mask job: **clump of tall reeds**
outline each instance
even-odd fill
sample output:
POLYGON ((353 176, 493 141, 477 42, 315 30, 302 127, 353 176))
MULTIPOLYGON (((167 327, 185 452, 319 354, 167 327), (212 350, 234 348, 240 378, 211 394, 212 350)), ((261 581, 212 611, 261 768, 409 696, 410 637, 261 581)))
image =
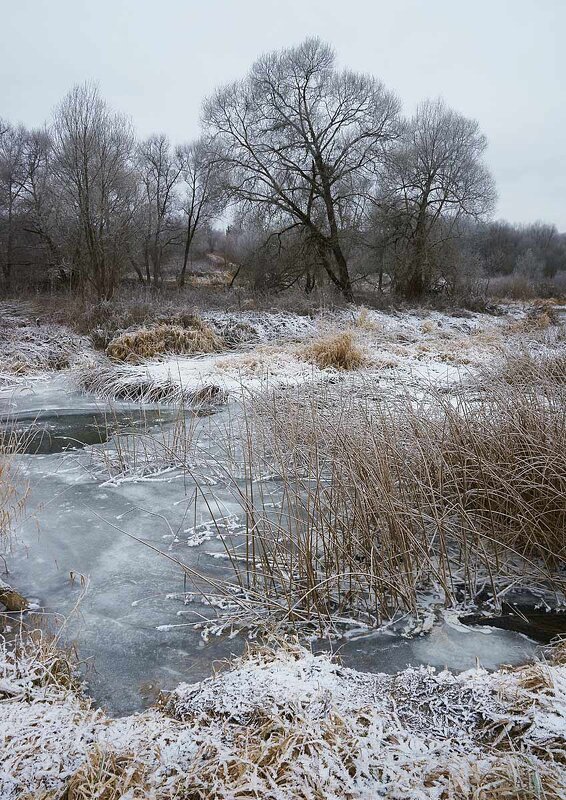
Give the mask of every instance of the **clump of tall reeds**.
POLYGON ((156 475, 190 464, 195 445, 195 428, 196 416, 188 414, 181 403, 173 419, 168 419, 156 426, 144 416, 136 428, 121 428, 116 422, 112 423, 112 414, 108 416, 107 425, 114 428, 115 432, 105 447, 91 449, 90 454, 91 460, 90 465, 95 475, 110 482, 114 482, 129 478, 139 479, 156 475))
POLYGON ((561 571, 566 557, 566 401, 566 393, 554 383, 515 388, 500 380, 478 394, 442 394, 431 389, 418 404, 404 396, 363 409, 353 404, 345 393, 328 404, 318 393, 260 405, 249 434, 248 473, 252 477, 271 463, 282 482, 282 502, 276 512, 262 496, 257 483, 242 497, 249 523, 243 561, 237 562, 241 584, 256 594, 257 603, 285 625, 317 624, 323 630, 337 622, 378 625, 403 613, 418 614, 423 592, 436 595, 446 606, 473 605, 481 594, 497 606, 499 592, 520 581, 565 590, 561 571))
POLYGON ((14 462, 14 456, 21 452, 25 451, 26 438, 32 434, 18 434, 12 428, 10 418, 0 419, 0 555, 9 542, 13 524, 23 510, 27 494, 27 487, 23 485, 18 474, 18 469, 14 462))
POLYGON ((484 370, 484 377, 488 380, 501 380, 515 387, 524 386, 538 386, 542 392, 547 386, 566 385, 566 353, 561 351, 541 355, 536 355, 527 350, 521 352, 507 354, 503 360, 491 368, 484 370))

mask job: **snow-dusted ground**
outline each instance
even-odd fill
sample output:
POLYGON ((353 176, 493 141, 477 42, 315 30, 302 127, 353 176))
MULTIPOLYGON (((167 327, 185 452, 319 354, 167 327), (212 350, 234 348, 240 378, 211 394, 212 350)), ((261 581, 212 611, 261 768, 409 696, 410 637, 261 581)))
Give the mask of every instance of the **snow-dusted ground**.
POLYGON ((46 674, 55 658, 21 651, 17 660, 6 647, 0 652, 0 797, 57 799, 70 784, 79 796, 96 796, 106 781, 123 798, 172 797, 293 799, 295 798, 422 800, 423 798, 541 797, 557 799, 566 796, 566 665, 542 663, 517 670, 489 674, 476 669, 457 675, 430 668, 408 669, 395 675, 358 673, 297 647, 252 652, 227 670, 194 685, 180 685, 162 707, 129 717, 111 720, 70 689, 55 685, 46 674), (90 779, 90 795, 78 793, 90 779))
POLYGON ((508 306, 502 316, 464 312, 457 316, 431 311, 414 311, 391 313, 357 309, 324 314, 312 320, 298 315, 273 313, 209 314, 203 317, 217 332, 228 336, 241 325, 244 330, 239 341, 234 333, 231 340, 239 350, 204 356, 167 356, 136 365, 111 363, 105 360, 83 377, 88 388, 107 398, 130 397, 138 389, 141 397, 156 397, 161 389, 165 398, 192 398, 202 387, 216 387, 234 398, 250 392, 295 386, 309 382, 343 381, 354 377, 367 383, 392 382, 409 386, 413 383, 447 384, 487 363, 522 339, 521 324, 526 316, 525 307, 508 306), (350 330, 366 356, 366 365, 352 374, 332 369, 320 369, 305 357, 304 343, 342 330, 350 330))
POLYGON ((65 326, 44 322, 35 318, 31 306, 24 303, 15 303, 1 302, 0 307, 0 389, 21 384, 43 377, 48 373, 84 366, 91 361, 91 347, 88 339, 75 335, 65 326))

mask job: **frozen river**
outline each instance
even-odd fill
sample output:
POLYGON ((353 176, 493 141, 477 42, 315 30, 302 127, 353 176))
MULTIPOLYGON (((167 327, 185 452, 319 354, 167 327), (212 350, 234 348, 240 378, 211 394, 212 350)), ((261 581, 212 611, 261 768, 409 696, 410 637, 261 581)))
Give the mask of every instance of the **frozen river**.
MULTIPOLYGON (((232 577, 219 532, 236 538, 244 520, 240 506, 221 473, 223 437, 233 409, 225 409, 212 416, 189 420, 198 428, 201 464, 210 459, 211 473, 197 478, 175 469, 142 481, 109 482, 96 456, 112 442, 104 444, 106 420, 116 429, 144 424, 157 432, 160 425, 171 426, 174 411, 147 407, 143 416, 137 406, 105 403, 75 390, 63 375, 53 379, 35 382, 28 389, 0 393, 0 416, 15 415, 17 427, 24 428, 36 419, 36 427, 49 432, 29 454, 18 456, 22 483, 29 482, 30 492, 25 515, 17 527, 15 541, 8 557, 11 583, 53 617, 54 627, 66 617, 65 637, 76 644, 90 691, 96 701, 118 715, 150 705, 159 689, 170 689, 181 681, 193 682, 210 674, 212 662, 242 651, 242 638, 212 637, 206 642, 192 624, 200 614, 211 613, 204 604, 184 604, 185 572, 171 557, 217 581, 232 577)), ((477 658, 485 668, 526 660, 537 647, 532 641, 512 632, 481 629, 462 630, 442 622, 426 635, 410 639, 388 634, 374 634, 334 646, 348 666, 371 671, 394 672, 408 665, 428 664, 460 670, 475 667, 477 658)), ((266 485, 265 490, 276 494, 277 485, 266 485)))

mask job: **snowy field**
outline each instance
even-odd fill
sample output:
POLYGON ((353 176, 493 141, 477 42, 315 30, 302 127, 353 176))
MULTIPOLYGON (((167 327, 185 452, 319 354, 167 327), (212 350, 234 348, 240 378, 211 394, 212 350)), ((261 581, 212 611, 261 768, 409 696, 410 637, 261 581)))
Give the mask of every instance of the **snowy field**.
MULTIPOLYGON (((551 351, 562 345, 553 341, 552 330, 545 334, 544 314, 515 305, 504 307, 500 316, 462 311, 450 314, 433 311, 381 312, 364 309, 323 314, 313 319, 290 314, 242 312, 239 316, 208 312, 202 319, 218 333, 233 332, 240 324, 247 333, 226 352, 197 356, 167 355, 136 364, 117 363, 101 357, 83 373, 82 382, 88 389, 105 398, 126 399, 134 397, 151 400, 157 397, 174 401, 198 399, 202 391, 213 390, 216 396, 238 398, 257 391, 274 390, 311 383, 364 383, 371 387, 393 384, 406 387, 425 385, 447 386, 489 364, 507 352, 528 347, 541 351, 551 351), (364 355, 364 365, 355 371, 320 367, 308 357, 304 346, 347 330, 364 355)), ((554 313, 563 314, 560 306, 554 313)))

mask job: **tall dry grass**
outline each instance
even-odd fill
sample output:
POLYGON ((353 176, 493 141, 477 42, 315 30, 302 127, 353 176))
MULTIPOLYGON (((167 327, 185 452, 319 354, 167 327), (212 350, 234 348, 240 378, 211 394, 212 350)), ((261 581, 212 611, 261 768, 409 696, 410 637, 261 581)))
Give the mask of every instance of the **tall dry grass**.
POLYGON ((320 369, 354 370, 364 365, 367 359, 362 349, 356 342, 352 331, 344 331, 315 339, 301 349, 300 353, 306 360, 314 364, 320 369))
POLYGON ((551 383, 514 386, 493 379, 486 391, 449 394, 427 391, 418 403, 408 397, 392 399, 364 409, 351 403, 346 389, 340 397, 328 398, 306 391, 291 400, 257 401, 253 414, 247 415, 247 488, 239 490, 248 521, 245 546, 231 555, 241 585, 248 594, 252 606, 282 625, 317 625, 321 632, 340 624, 378 625, 407 613, 418 615, 425 594, 451 606, 472 605, 487 597, 497 607, 500 593, 521 583, 564 591, 566 584, 562 570, 566 554, 566 395, 562 386, 551 383), (275 509, 256 477, 272 469, 281 484, 281 501, 275 509))
POLYGON ((0 557, 9 547, 14 523, 24 510, 27 494, 27 487, 19 473, 15 458, 18 453, 25 451, 26 444, 25 438, 31 434, 17 434, 13 431, 9 418, 5 419, 0 418, 0 557))

